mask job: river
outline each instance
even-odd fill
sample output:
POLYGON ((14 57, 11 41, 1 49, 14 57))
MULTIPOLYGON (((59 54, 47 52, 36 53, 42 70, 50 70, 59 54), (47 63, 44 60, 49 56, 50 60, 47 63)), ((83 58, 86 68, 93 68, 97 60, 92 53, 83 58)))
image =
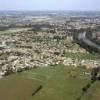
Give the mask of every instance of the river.
POLYGON ((82 41, 82 42, 88 46, 89 46, 96 49, 100 52, 100 45, 97 44, 90 40, 86 37, 86 32, 82 32, 84 33, 80 33, 78 36, 78 40, 82 41))

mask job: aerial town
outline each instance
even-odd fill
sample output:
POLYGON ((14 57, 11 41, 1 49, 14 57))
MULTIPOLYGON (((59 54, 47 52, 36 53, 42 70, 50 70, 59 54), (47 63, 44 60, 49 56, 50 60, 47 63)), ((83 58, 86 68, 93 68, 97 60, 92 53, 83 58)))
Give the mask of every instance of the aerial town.
MULTIPOLYGON (((0 15, 0 81, 1 79, 0 83, 1 85, 3 79, 8 80, 10 76, 13 77, 13 75, 21 75, 26 76, 22 74, 28 73, 28 77, 31 76, 34 81, 38 81, 36 80, 42 81, 46 84, 50 84, 49 79, 50 81, 52 72, 56 77, 55 73, 60 72, 56 75, 60 78, 60 74, 65 74, 64 75, 61 79, 62 80, 66 75, 70 80, 68 81, 71 86, 67 86, 72 88, 74 82, 75 81, 78 86, 80 86, 78 92, 79 94, 82 87, 82 97, 85 91, 86 93, 86 88, 83 87, 85 82, 90 79, 90 75, 92 75, 91 82, 91 84, 85 85, 89 88, 93 82, 97 80, 97 75, 94 70, 99 68, 100 66, 100 13, 92 12, 78 12, 74 13, 62 11, 55 11, 51 12, 47 11, 23 12, 16 11, 6 12, 2 12, 1 10, 0 15), (93 75, 91 74, 90 70, 93 70, 93 75), (47 70, 47 74, 45 76, 45 70, 47 70), (61 68, 63 73, 60 73, 61 68), (44 68, 43 73, 41 71, 44 68), (37 73, 39 69, 40 71, 39 73, 37 73), (41 73, 44 74, 42 76, 41 73), (80 84, 80 82, 84 82, 80 84), (80 68, 80 71, 76 71, 79 70, 80 68), (33 71, 38 70, 35 72, 33 71)), ((27 91, 32 94, 32 96, 43 87, 45 89, 43 84, 39 85, 38 89, 33 93, 31 93, 31 91, 27 91)), ((44 91, 42 95, 41 96, 41 91, 38 95, 35 100, 43 100, 38 98, 44 95, 44 91)), ((10 98, 11 96, 10 95, 8 100, 31 100, 29 99, 16 99, 10 98)), ((68 99, 69 100, 81 100, 81 95, 77 98, 75 94, 75 99, 68 99)), ((9 90, 9 86, 8 85, 7 89, 2 89, 8 94, 7 90, 9 90)), ((67 91, 70 92, 69 94, 74 95, 72 92, 74 90, 67 91)), ((62 99, 51 99, 54 100, 68 100, 64 99, 60 98, 62 99)), ((2 97, 0 98, 5 98, 5 96, 2 96, 2 91, 0 93, 2 97)), ((47 91, 47 96, 51 92, 47 91)), ((63 80, 66 82, 67 77, 63 80)), ((51 98, 56 96, 53 96, 51 93, 51 98)), ((8 81, 3 84, 9 83, 9 81, 8 81)), ((16 98, 18 97, 15 92, 15 94, 16 98)), ((62 81, 64 85, 65 86, 66 86, 64 82, 62 81)), ((24 91, 22 97, 25 97, 23 96, 25 92, 24 91)), ((18 77, 18 81, 18 83, 20 79, 18 77)), ((16 80, 11 82, 16 82, 17 84, 16 80)), ((60 87, 60 83, 59 86, 56 90, 60 87)), ((93 100, 94 99, 87 99, 89 100, 93 100)), ((14 80, 17 79, 17 78, 14 78, 14 80)), ((100 80, 99 76, 98 80, 100 80)), ((19 84, 23 84, 22 82, 19 84)), ((27 84, 27 88, 29 88, 27 84)), ((19 92, 16 93, 20 93, 20 89, 19 92)), ((52 92, 53 94, 53 90, 51 90, 52 92)), ((7 99, 3 99, 1 100, 5 100, 7 99)), ((73 87, 76 88, 77 86, 73 87)), ((61 97, 63 97, 62 94, 61 97)))
MULTIPOLYGON (((4 18, 3 16, 5 15, 0 16, 0 26, 2 31, 0 33, 0 77, 16 72, 20 72, 21 71, 38 67, 47 67, 50 65, 54 65, 61 64, 69 66, 77 67, 80 66, 84 66, 87 68, 91 68, 100 66, 100 61, 99 59, 94 57, 94 58, 89 57, 85 58, 79 57, 74 57, 70 55, 74 55, 80 56, 85 54, 89 55, 89 52, 78 44, 74 42, 74 30, 82 30, 86 31, 86 29, 90 28, 91 30, 95 29, 100 26, 100 17, 95 16, 92 18, 93 17, 83 16, 85 17, 77 16, 79 17, 71 16, 72 17, 67 16, 67 17, 62 14, 61 16, 58 16, 58 13, 53 14, 49 15, 50 14, 45 15, 45 14, 40 16, 36 15, 37 16, 29 15, 28 16, 22 15, 14 15, 10 16, 9 13, 4 18), (19 20, 24 16, 23 21, 19 20)), ((94 33, 93 38, 98 38, 98 42, 100 39, 100 32, 97 32, 97 35, 94 34, 95 32, 94 33)))

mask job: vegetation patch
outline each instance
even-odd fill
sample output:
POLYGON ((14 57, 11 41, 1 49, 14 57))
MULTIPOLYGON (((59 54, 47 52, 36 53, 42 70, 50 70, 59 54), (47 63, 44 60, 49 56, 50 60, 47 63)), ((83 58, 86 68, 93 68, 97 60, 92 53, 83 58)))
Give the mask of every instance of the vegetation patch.
POLYGON ((84 59, 95 60, 100 59, 100 56, 98 54, 94 53, 95 54, 91 53, 66 53, 65 56, 68 57, 79 59, 84 59))

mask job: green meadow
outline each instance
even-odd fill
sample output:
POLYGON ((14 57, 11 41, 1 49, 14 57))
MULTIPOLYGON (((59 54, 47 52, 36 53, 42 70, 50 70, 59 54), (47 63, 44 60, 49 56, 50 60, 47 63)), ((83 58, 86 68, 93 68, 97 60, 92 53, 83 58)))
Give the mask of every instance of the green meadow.
MULTIPOLYGON (((15 75, 10 75, 4 78, 0 79, 0 96, 1 100, 77 100, 77 99, 82 93, 82 89, 90 80, 90 71, 85 69, 86 68, 81 67, 79 68, 75 68, 71 66, 70 67, 61 65, 57 65, 55 66, 51 66, 44 68, 38 68, 22 72, 23 73, 13 74, 15 75), (38 89, 41 85, 42 87, 42 88, 38 90, 38 89), (35 94, 33 93, 36 92, 35 94), (32 95, 33 94, 35 95, 32 95)), ((98 99, 87 99, 87 97, 91 97, 92 94, 94 90, 92 90, 96 88, 95 83, 82 98, 84 100, 100 100, 96 97, 98 99)), ((100 88, 100 86, 98 83, 98 87, 99 89, 95 90, 96 91, 98 92, 100 88)), ((92 97, 95 98, 95 95, 92 97)))

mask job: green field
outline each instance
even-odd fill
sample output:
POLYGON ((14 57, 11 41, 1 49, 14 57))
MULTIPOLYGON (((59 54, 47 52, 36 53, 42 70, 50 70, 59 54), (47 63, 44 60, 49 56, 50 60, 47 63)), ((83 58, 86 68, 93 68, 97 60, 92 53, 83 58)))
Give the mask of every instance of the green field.
MULTIPOLYGON (((76 68, 69 66, 71 67, 66 66, 59 65, 55 66, 51 66, 44 68, 38 68, 27 71, 25 71, 21 73, 16 74, 8 76, 0 80, 0 99, 3 100, 78 100, 76 99, 78 96, 79 98, 82 93, 82 89, 89 81, 90 83, 90 71, 85 69, 86 68, 79 67, 81 68, 76 68), (34 95, 31 94, 34 93, 41 84, 42 88, 34 95), (89 74, 84 74, 84 72, 88 73, 89 74)), ((100 92, 100 87, 99 83, 95 83, 82 98, 82 100, 100 100, 98 99, 100 92), (93 93, 92 99, 90 98, 93 93), (96 94, 98 95, 95 95, 96 94), (97 99, 94 99, 95 98, 97 99)))
POLYGON ((100 55, 99 55, 95 53, 94 54, 90 53, 66 53, 65 56, 68 57, 69 57, 77 59, 85 59, 96 60, 100 59, 100 55))
POLYGON ((87 94, 83 96, 82 100, 100 100, 100 82, 95 82, 92 87, 88 90, 87 94))
POLYGON ((32 28, 9 28, 9 29, 1 31, 0 30, 0 35, 7 35, 12 34, 18 32, 30 30, 32 28))
MULTIPOLYGON (((34 69, 34 72, 37 73, 42 74, 39 76, 42 76, 42 77, 39 78, 39 79, 43 80, 43 77, 44 75, 45 77, 44 87, 41 91, 31 98, 31 100, 76 100, 77 97, 80 96, 82 91, 81 92, 82 87, 86 85, 87 84, 89 80, 89 76, 88 75, 84 75, 83 72, 85 72, 85 69, 80 68, 76 68, 63 66, 59 66, 52 68, 53 67, 49 68, 45 68, 38 70, 35 71, 34 69)), ((36 73, 34 76, 34 74, 32 75, 30 75, 34 77, 35 76, 36 78, 36 73)), ((38 77, 38 74, 37 76, 38 77)))
POLYGON ((33 91, 37 91, 35 90, 42 84, 38 81, 34 80, 25 78, 19 77, 19 75, 13 75, 6 77, 0 80, 0 100, 29 100, 29 98, 33 95, 31 94, 35 92, 33 91))

